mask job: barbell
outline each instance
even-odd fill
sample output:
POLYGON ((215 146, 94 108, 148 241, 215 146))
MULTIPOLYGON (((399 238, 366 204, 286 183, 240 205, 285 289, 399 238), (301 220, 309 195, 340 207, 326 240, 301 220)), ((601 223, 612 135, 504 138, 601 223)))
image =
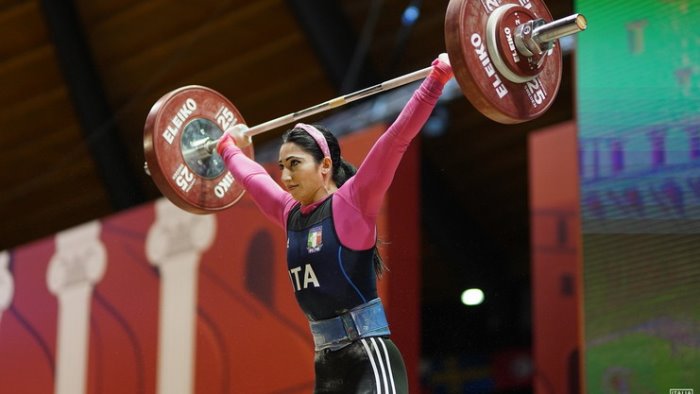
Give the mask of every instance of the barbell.
MULTIPOLYGON (((444 32, 446 47, 455 78, 462 92, 475 108, 487 117, 504 124, 516 124, 539 117, 550 107, 558 91, 561 80, 562 56, 558 39, 585 30, 588 23, 583 15, 576 14, 554 21, 542 0, 450 0, 446 13, 444 32)), ((192 213, 205 214, 228 208, 242 197, 244 190, 225 167, 223 159, 214 151, 218 140, 230 126, 245 123, 242 115, 226 97, 214 90, 204 86, 190 85, 166 93, 153 105, 146 119, 144 130, 145 171, 150 175, 161 192, 177 206, 192 213)), ((425 78, 433 68, 428 67, 284 116, 247 128, 244 137, 254 136, 330 109, 425 78)), ((254 152, 252 143, 242 149, 252 159, 254 152)))

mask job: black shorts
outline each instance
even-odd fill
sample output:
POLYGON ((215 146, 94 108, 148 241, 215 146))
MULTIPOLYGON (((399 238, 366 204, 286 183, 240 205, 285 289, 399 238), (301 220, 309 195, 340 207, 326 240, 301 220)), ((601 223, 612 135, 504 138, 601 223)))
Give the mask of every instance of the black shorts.
POLYGON ((316 380, 314 394, 352 394, 356 393, 381 394, 408 394, 408 385, 405 365, 398 349, 392 341, 385 337, 372 337, 360 339, 337 351, 323 350, 315 353, 315 372, 316 380))

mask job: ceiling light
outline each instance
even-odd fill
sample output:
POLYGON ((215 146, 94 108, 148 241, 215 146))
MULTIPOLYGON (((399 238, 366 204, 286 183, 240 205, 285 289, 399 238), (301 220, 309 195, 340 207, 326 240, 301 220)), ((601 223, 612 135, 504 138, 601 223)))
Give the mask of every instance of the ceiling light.
POLYGON ((484 300, 484 294, 482 290, 477 288, 472 288, 464 291, 461 296, 461 301, 464 305, 471 306, 475 306, 481 304, 484 300))

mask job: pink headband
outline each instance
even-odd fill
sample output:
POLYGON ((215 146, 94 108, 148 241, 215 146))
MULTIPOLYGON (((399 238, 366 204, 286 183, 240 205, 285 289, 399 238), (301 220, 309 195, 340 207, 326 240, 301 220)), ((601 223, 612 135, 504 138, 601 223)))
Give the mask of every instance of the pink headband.
POLYGON ((304 130, 315 140, 317 144, 320 148, 325 157, 331 157, 327 142, 323 134, 316 128, 310 125, 302 123, 299 123, 294 126, 294 128, 299 128, 304 130))

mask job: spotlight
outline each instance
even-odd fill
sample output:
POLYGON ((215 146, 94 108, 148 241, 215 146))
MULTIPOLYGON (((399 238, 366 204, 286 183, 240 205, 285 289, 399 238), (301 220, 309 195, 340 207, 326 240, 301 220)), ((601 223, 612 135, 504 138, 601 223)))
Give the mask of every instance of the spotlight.
POLYGON ((482 290, 477 288, 472 288, 464 291, 461 296, 461 300, 464 305, 469 306, 473 306, 480 305, 484 300, 484 294, 482 290))
POLYGON ((414 24, 420 15, 420 9, 414 5, 409 5, 404 11, 402 15, 401 21, 404 26, 409 26, 414 24))

